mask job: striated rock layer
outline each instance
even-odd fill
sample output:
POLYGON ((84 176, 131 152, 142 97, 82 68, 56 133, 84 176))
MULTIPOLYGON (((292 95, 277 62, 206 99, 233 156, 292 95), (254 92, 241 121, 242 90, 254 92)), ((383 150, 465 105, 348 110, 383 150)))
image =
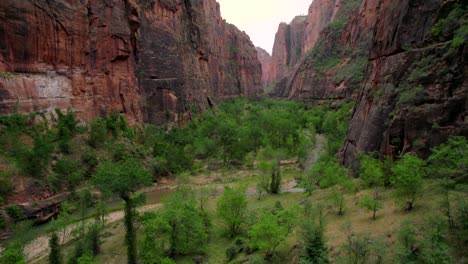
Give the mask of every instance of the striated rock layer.
POLYGON ((131 122, 144 121, 159 124, 164 122, 181 120, 192 110, 205 108, 225 98, 240 96, 253 96, 260 92, 261 68, 255 48, 246 34, 222 20, 218 3, 214 0, 111 0, 107 1, 93 0, 26 0, 22 1, 5 0, 0 2, 0 114, 6 114, 14 111, 27 112, 70 108, 77 112, 79 118, 86 120, 116 111, 125 113, 131 122))
POLYGON ((465 15, 460 20, 466 26, 466 5, 461 1, 445 1, 441 0, 421 1, 399 0, 395 1, 371 0, 314 0, 305 19, 301 23, 281 24, 276 36, 272 67, 273 81, 277 83, 275 89, 275 96, 298 99, 308 102, 333 99, 352 100, 356 103, 346 141, 342 153, 343 163, 354 166, 356 153, 366 151, 376 151, 383 155, 395 156, 403 152, 414 152, 427 157, 430 148, 444 141, 451 135, 468 135, 467 106, 468 102, 467 67, 467 35, 462 35, 461 43, 455 46, 453 39, 457 28, 450 29, 446 24, 441 35, 436 37, 433 27, 457 8, 461 8, 465 15), (305 32, 302 38, 295 40, 292 32, 305 32), (301 53, 298 59, 292 56, 301 53))
POLYGON ((262 85, 264 88, 269 85, 269 81, 272 79, 271 76, 271 72, 272 58, 270 54, 265 50, 259 47, 256 47, 259 61, 260 61, 262 68, 262 85))

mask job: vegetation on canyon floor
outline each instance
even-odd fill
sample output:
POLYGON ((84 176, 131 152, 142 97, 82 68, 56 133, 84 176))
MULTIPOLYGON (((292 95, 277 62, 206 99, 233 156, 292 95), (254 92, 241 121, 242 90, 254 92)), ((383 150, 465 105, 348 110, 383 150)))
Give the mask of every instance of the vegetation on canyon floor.
MULTIPOLYGON (((68 199, 62 203, 61 213, 48 226, 50 253, 48 258, 35 256, 26 260, 37 263, 223 263, 227 262, 282 263, 289 261, 300 263, 448 263, 463 258, 468 243, 466 174, 468 166, 466 137, 455 137, 435 149, 426 161, 408 153, 381 161, 372 153, 361 153, 359 159, 358 178, 352 178, 348 169, 342 166, 335 155, 343 144, 352 104, 313 106, 287 101, 237 99, 225 102, 180 128, 164 129, 152 126, 130 127, 119 113, 97 119, 86 125, 79 124, 72 113, 57 112, 52 119, 44 114, 24 115, 16 114, 0 117, 0 144, 4 171, 1 176, 3 202, 9 204, 13 190, 12 178, 31 178, 32 185, 53 193, 70 192, 68 199), (138 191, 141 187, 151 185, 151 180, 159 181, 163 177, 174 179, 172 194, 166 196, 159 207, 138 211, 138 207, 145 204, 145 194, 138 191), (124 201, 123 223, 106 221, 108 210, 105 206, 114 195, 124 201), (310 158, 310 150, 316 151, 317 159, 310 158), (320 134, 326 136, 326 142, 319 141, 320 134)), ((1 229, 16 230, 0 259, 2 263, 26 263, 25 246, 30 239, 29 234, 40 227, 32 227, 21 207, 9 205, 0 219, 1 229)))

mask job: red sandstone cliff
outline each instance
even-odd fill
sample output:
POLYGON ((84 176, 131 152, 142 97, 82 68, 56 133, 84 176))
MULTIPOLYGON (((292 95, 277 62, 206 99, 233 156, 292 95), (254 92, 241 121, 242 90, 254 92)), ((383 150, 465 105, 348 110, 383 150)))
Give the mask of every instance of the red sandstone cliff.
POLYGON ((391 1, 375 0, 350 1, 328 0, 314 0, 304 26, 280 24, 275 43, 272 70, 276 83, 275 96, 311 101, 337 99, 355 100, 356 104, 342 155, 346 164, 353 165, 356 153, 363 151, 378 151, 383 155, 396 155, 401 152, 413 151, 423 156, 427 155, 430 147, 441 143, 450 135, 468 135, 467 106, 468 86, 466 82, 467 35, 462 36, 462 44, 455 47, 452 43, 457 26, 451 29, 447 25, 440 37, 435 37, 432 29, 440 20, 445 18, 457 7, 465 10, 461 21, 466 21, 466 8, 461 1, 447 1, 437 0, 417 2, 405 0, 391 1), (306 27, 302 42, 303 51, 296 63, 286 63, 294 43, 289 37, 283 37, 290 29, 306 27))
POLYGON ((201 1, 191 0, 113 0, 109 1, 87 0, 56 0, 52 1, 38 0, 5 0, 0 2, 0 113, 43 111, 59 108, 70 108, 77 112, 79 119, 88 119, 115 111, 125 112, 131 121, 145 121, 159 124, 168 120, 177 121, 194 107, 203 109, 225 98, 240 96, 253 96, 260 92, 261 68, 255 48, 246 34, 222 20, 218 3, 214 0, 201 1))
POLYGON ((265 50, 259 47, 256 47, 257 52, 259 61, 260 61, 262 68, 262 84, 263 88, 267 87, 269 85, 269 81, 272 79, 271 76, 271 72, 272 58, 270 54, 265 50))

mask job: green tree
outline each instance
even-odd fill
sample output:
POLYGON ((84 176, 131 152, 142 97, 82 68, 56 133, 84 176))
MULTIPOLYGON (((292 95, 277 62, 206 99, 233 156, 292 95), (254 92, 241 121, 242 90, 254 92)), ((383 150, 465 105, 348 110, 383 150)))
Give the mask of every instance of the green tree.
POLYGON ((337 214, 339 215, 343 215, 345 208, 345 195, 354 189, 354 184, 351 180, 347 175, 348 174, 342 174, 340 177, 340 174, 335 174, 334 178, 329 177, 328 180, 329 180, 335 183, 334 184, 331 188, 332 192, 327 198, 331 201, 337 210, 337 214))
POLYGON ((231 238, 238 235, 244 222, 247 211, 247 196, 243 188, 236 188, 236 189, 226 186, 225 185, 223 194, 217 203, 217 213, 221 219, 226 225, 228 228, 228 233, 231 238))
POLYGON ((197 202, 193 191, 182 189, 176 193, 172 194, 169 198, 163 201, 164 207, 161 213, 162 220, 159 220, 157 228, 161 230, 159 236, 164 238, 164 234, 169 233, 169 250, 171 256, 197 254, 201 254, 205 253, 208 236, 204 218, 197 205, 197 202))
POLYGON ((103 120, 98 118, 98 119, 93 120, 89 125, 89 132, 88 143, 91 147, 96 148, 100 146, 106 141, 107 131, 106 125, 104 121, 103 120))
POLYGON ((93 260, 93 256, 91 254, 87 253, 83 255, 78 258, 77 257, 76 263, 79 264, 96 264, 98 263, 93 260))
POLYGON ((382 203, 378 200, 376 198, 372 197, 369 195, 365 195, 359 202, 359 206, 368 210, 372 212, 373 213, 372 218, 374 220, 376 220, 376 212, 380 209, 382 208, 382 203))
POLYGON ((281 183, 281 179, 280 168, 278 162, 275 162, 272 169, 271 174, 270 193, 274 194, 278 194, 280 191, 281 183))
POLYGON ((451 197, 451 191, 455 190, 456 185, 455 181, 445 178, 441 180, 440 179, 440 184, 442 187, 443 200, 441 202, 441 207, 442 211, 446 217, 450 228, 454 228, 455 227, 455 223, 453 213, 453 205, 451 197))
POLYGON ((301 233, 303 244, 303 254, 301 257, 301 261, 304 261, 306 263, 311 263, 324 264, 329 263, 328 255, 328 251, 325 240, 324 235, 324 229, 315 219, 307 218, 303 222, 301 226, 301 233))
POLYGON ((0 263, 5 264, 26 264, 26 262, 25 258, 23 254, 23 246, 20 245, 16 243, 11 243, 2 254, 0 257, 0 263))
POLYGON ((338 159, 327 156, 320 160, 317 164, 312 167, 310 172, 313 178, 310 180, 319 184, 321 188, 328 188, 338 184, 341 184, 349 180, 348 172, 346 168, 339 164, 338 159))
POLYGON ((420 252, 420 246, 418 240, 416 231, 417 231, 416 227, 408 220, 404 220, 401 224, 399 229, 398 236, 398 242, 396 246, 396 259, 400 264, 406 263, 418 263, 416 262, 419 258, 420 252))
POLYGON ((468 155, 467 151, 468 147, 468 140, 464 137, 453 137, 448 139, 447 143, 441 145, 432 149, 432 155, 427 159, 428 165, 428 172, 435 177, 457 179, 457 181, 466 181, 468 173, 468 155))
POLYGON ((57 123, 58 130, 57 133, 57 139, 59 142, 59 147, 62 152, 68 154, 70 151, 70 141, 75 133, 76 133, 78 121, 75 118, 74 114, 70 111, 67 112, 67 114, 63 114, 60 109, 55 109, 58 118, 57 123))
POLYGON ((423 229, 423 234, 421 256, 421 263, 434 263, 447 264, 452 263, 451 258, 448 252, 448 246, 446 238, 447 232, 447 225, 446 219, 434 215, 430 215, 427 219, 424 224, 423 229))
POLYGON ((137 264, 136 239, 136 234, 134 224, 134 202, 132 199, 132 194, 140 188, 140 187, 151 184, 151 173, 138 161, 134 159, 128 159, 120 162, 105 162, 99 166, 97 168, 92 180, 95 186, 103 192, 110 192, 119 196, 125 203, 125 219, 124 219, 126 230, 125 242, 127 247, 128 264, 137 264))
POLYGON ((281 177, 279 165, 277 160, 274 158, 270 161, 263 160, 259 162, 258 167, 261 173, 260 181, 257 187, 257 191, 264 191, 273 194, 279 193, 281 184, 281 177))
POLYGON ((374 189, 374 200, 379 198, 378 192, 378 188, 385 186, 385 180, 384 167, 383 163, 379 160, 369 155, 363 154, 359 155, 360 161, 360 171, 359 176, 363 183, 366 187, 370 187, 374 189))
POLYGON ((262 251, 264 251, 267 257, 271 256, 274 253, 277 246, 284 242, 287 237, 291 232, 293 228, 297 223, 297 219, 299 212, 299 207, 292 207, 287 209, 281 209, 276 212, 266 211, 260 218, 251 228, 248 232, 249 236, 251 239, 250 246, 253 248, 257 248, 262 251))
POLYGON ((61 183, 65 183, 68 189, 74 192, 76 187, 83 179, 82 174, 80 170, 80 163, 72 160, 66 157, 63 157, 57 161, 53 168, 53 169, 56 174, 58 181, 57 185, 60 185, 61 183))
POLYGON ((423 185, 423 178, 425 174, 424 168, 425 162, 417 157, 409 154, 404 154, 392 169, 393 175, 390 180, 392 184, 395 188, 395 195, 406 202, 405 210, 409 211, 413 209, 414 203, 417 197, 421 194, 423 185))
POLYGON ((49 240, 50 253, 49 256, 49 263, 52 264, 58 264, 62 263, 62 259, 59 241, 59 239, 56 233, 54 232, 53 232, 49 240))
POLYGON ((143 233, 143 239, 140 246, 139 260, 144 264, 155 264, 165 262, 167 258, 165 255, 166 248, 170 246, 171 233, 173 232, 171 225, 160 215, 152 213, 148 213, 144 217, 143 224, 144 228, 143 233))

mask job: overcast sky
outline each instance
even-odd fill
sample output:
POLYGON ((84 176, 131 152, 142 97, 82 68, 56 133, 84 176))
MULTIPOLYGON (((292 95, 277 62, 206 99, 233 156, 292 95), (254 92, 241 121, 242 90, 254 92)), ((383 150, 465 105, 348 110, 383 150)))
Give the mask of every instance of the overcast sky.
POLYGON ((271 54, 276 31, 280 22, 285 22, 289 23, 295 16, 307 14, 309 5, 312 3, 312 0, 217 0, 220 4, 222 17, 228 22, 235 25, 241 30, 246 31, 255 45, 263 48, 271 54))

